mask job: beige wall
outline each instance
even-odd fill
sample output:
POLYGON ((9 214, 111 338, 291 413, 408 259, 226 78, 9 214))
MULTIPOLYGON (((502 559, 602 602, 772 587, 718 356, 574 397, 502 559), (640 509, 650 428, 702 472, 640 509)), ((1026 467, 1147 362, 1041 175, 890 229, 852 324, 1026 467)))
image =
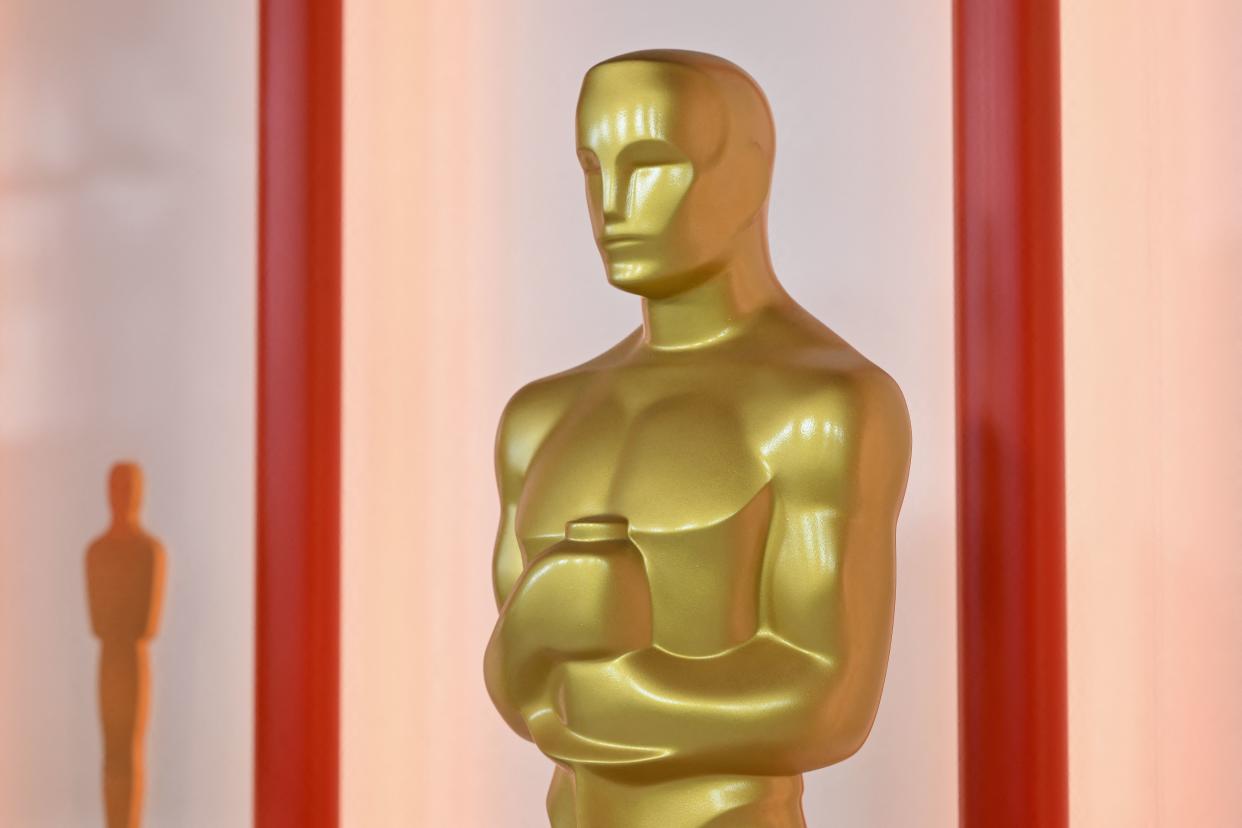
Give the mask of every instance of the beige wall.
POLYGON ((1242 386, 1238 379, 1242 357, 1242 147, 1237 139, 1242 129, 1242 6, 1233 0, 1115 2, 1063 3, 1069 534, 1071 793, 1074 824, 1094 828, 1225 828, 1242 824, 1242 790, 1236 779, 1242 760, 1242 386))
POLYGON ((956 755, 952 427, 950 54, 949 5, 920 3, 572 2, 568 0, 373 0, 347 4, 347 47, 344 815, 348 828, 420 825, 541 826, 550 764, 504 727, 481 686, 481 654, 494 618, 488 566, 497 512, 490 449, 501 405, 519 385, 597 354, 638 324, 638 301, 608 288, 590 234, 571 135, 580 75, 596 60, 638 47, 673 46, 715 51, 744 65, 766 86, 777 116, 779 145, 772 217, 775 265, 794 296, 894 375, 906 391, 914 420, 916 456, 900 529, 899 600, 890 681, 872 738, 856 759, 808 778, 807 811, 813 825, 946 827, 956 822, 956 755))
POLYGON ((90 635, 83 577, 83 548, 106 524, 105 475, 112 460, 132 456, 148 470, 148 523, 168 546, 170 565, 164 620, 154 651, 154 691, 149 748, 148 825, 205 828, 246 825, 249 821, 252 716, 253 462, 255 15, 253 2, 176 0, 10 0, 0 5, 0 746, 0 825, 28 828, 91 828, 102 825, 100 785, 101 749, 95 715, 95 644, 90 635))

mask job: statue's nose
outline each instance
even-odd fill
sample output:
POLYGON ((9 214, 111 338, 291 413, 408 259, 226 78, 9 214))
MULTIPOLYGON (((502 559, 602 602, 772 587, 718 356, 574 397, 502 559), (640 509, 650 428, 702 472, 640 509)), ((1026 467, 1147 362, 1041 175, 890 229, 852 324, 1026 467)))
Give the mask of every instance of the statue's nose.
POLYGON ((614 169, 602 171, 601 209, 606 223, 611 223, 624 221, 626 217, 626 187, 621 175, 614 169))

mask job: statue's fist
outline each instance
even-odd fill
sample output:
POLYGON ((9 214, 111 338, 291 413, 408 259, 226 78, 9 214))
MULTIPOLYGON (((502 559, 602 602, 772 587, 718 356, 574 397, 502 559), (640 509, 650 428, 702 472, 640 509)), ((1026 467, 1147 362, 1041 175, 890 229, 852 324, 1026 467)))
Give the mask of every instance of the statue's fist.
POLYGON ((625 519, 609 516, 569 522, 565 540, 544 551, 526 567, 503 606, 485 656, 485 672, 489 690, 499 707, 521 708, 541 690, 552 667, 564 661, 606 658, 649 647, 652 639, 652 609, 650 588, 641 552, 629 541, 625 519))

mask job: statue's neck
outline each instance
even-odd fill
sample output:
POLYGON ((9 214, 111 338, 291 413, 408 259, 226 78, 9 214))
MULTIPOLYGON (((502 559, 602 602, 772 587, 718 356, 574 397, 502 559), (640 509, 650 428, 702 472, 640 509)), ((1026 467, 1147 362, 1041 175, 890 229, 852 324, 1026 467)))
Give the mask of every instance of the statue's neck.
POLYGON ((710 346, 731 338, 744 330, 757 313, 785 297, 771 266, 764 229, 760 221, 743 236, 732 255, 706 279, 688 290, 668 297, 644 299, 644 343, 658 350, 683 350, 710 346))
POLYGON ((138 515, 120 514, 113 514, 111 522, 108 529, 108 534, 115 535, 129 535, 140 531, 140 521, 138 515))

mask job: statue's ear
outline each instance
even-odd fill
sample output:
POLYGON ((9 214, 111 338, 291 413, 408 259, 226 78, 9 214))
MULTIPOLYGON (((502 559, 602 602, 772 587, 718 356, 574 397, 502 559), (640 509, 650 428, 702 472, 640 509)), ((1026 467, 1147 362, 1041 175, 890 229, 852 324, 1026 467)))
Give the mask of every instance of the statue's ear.
POLYGON ((771 152, 756 141, 751 141, 737 151, 739 155, 733 166, 731 193, 734 203, 738 205, 737 225, 739 229, 749 224, 764 209, 770 193, 771 179, 771 152))
POLYGON ((747 144, 748 162, 747 166, 752 172, 756 179, 755 185, 756 191, 760 193, 759 204, 765 203, 769 197, 773 170, 773 154, 771 148, 762 146, 758 141, 752 141, 747 144))

